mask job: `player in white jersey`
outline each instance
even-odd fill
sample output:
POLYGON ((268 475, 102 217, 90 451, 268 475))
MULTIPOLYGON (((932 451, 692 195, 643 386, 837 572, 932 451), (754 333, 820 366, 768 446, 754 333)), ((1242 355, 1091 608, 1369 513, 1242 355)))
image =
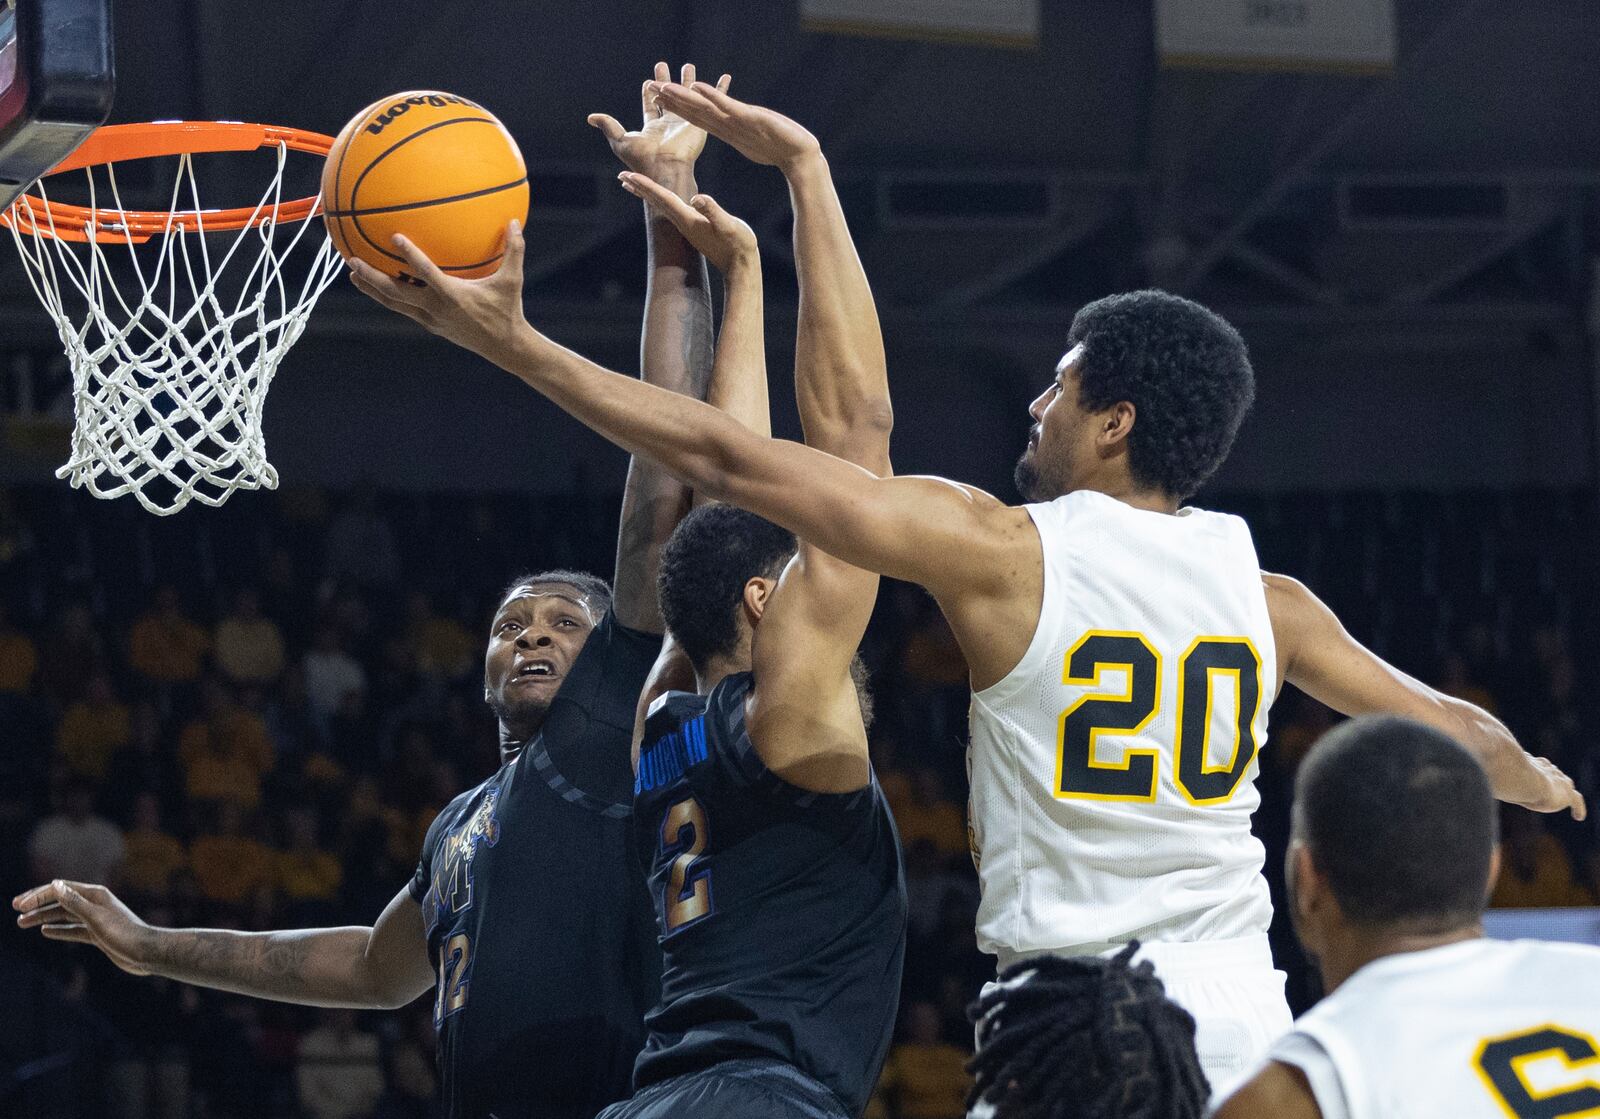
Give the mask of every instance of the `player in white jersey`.
MULTIPOLYGON (((1017 477, 1031 504, 1014 508, 968 485, 931 477, 883 478, 807 446, 759 436, 717 410, 608 372, 537 333, 522 316, 520 231, 511 228, 501 271, 477 282, 443 276, 412 247, 401 247, 428 286, 408 288, 362 270, 356 282, 373 297, 502 366, 621 447, 657 460, 705 496, 740 506, 776 522, 845 562, 928 587, 948 619, 970 667, 973 690, 973 824, 981 862, 980 944, 1006 962, 1044 953, 1097 954, 1139 936, 1173 998, 1198 1018, 1202 1061, 1216 1088, 1248 1069, 1290 1017, 1265 944, 1269 910, 1259 871, 1264 854, 1246 830, 1268 705, 1286 679, 1341 713, 1387 711, 1411 715, 1453 733, 1487 768, 1496 796, 1543 812, 1583 806, 1570 780, 1550 763, 1530 757, 1491 715, 1406 677, 1355 642, 1317 598, 1295 580, 1260 573, 1243 522, 1181 507, 1225 458, 1254 393, 1245 344, 1220 316, 1166 292, 1139 292, 1102 299, 1078 312, 1052 383, 1029 409, 1035 423, 1017 477)), ((650 83, 661 105, 789 174, 823 159, 814 136, 769 110, 745 104, 706 84, 650 83)), ((842 293, 801 274, 801 300, 839 301, 842 293)))
POLYGON ((1289 859, 1291 910, 1300 938, 1319 963, 1330 994, 1272 1046, 1269 1061, 1217 1110, 1216 1119, 1542 1119, 1600 1115, 1600 949, 1588 946, 1483 939, 1482 911, 1498 866, 1494 806, 1482 771, 1461 748, 1442 734, 1408 720, 1368 717, 1335 728, 1313 751, 1298 776, 1289 859))

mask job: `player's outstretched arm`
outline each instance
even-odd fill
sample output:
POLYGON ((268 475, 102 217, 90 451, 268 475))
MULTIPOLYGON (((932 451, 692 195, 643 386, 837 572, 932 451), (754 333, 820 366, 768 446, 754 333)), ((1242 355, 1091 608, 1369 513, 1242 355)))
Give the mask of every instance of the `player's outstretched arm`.
MULTIPOLYGON (((606 370, 540 335, 528 325, 521 312, 523 239, 516 223, 510 225, 505 259, 495 275, 476 281, 446 276, 403 236, 393 240, 426 286, 404 285, 357 261, 352 264, 352 282, 377 301, 513 373, 581 421, 630 453, 649 455, 697 491, 765 516, 847 563, 927 586, 947 609, 969 607, 977 615, 988 602, 1010 602, 1018 585, 1037 585, 1040 541, 1028 515, 971 486, 933 477, 878 478, 862 468, 797 443, 761 437, 708 404, 606 370)), ((1025 604, 1030 625, 1037 600, 1025 604)))
MULTIPOLYGON (((825 554, 802 538, 797 555, 787 566, 763 616, 752 653, 756 684, 749 711, 751 737, 765 765, 795 785, 823 793, 859 789, 868 779, 867 742, 850 667, 876 599, 877 575, 825 554)), ((713 200, 701 196, 687 205, 647 178, 623 175, 623 185, 668 215, 727 275, 728 305, 716 359, 718 370, 742 362, 753 367, 760 357, 736 352, 745 339, 761 337, 760 304, 745 298, 745 288, 759 284, 759 275, 739 266, 744 257, 755 254, 755 239, 745 224, 729 217, 713 200), (721 243, 737 228, 739 251, 721 243)), ((858 424, 854 412, 827 412, 825 402, 847 395, 880 399, 887 409, 887 385, 881 364, 810 359, 826 356, 826 346, 801 346, 797 354, 796 377, 799 411, 809 440, 873 470, 888 470, 888 428, 872 419, 858 424), (834 381, 847 382, 837 394, 834 381)), ((642 730, 644 711, 661 691, 645 689, 635 736, 642 730)), ((845 332, 835 331, 831 344, 839 344, 845 332)))
POLYGON ((364 1009, 391 1009, 406 1005, 434 984, 420 907, 405 889, 390 902, 374 926, 261 932, 155 928, 142 921, 104 886, 57 880, 16 897, 13 902, 21 928, 38 928, 45 938, 94 945, 121 969, 135 975, 157 975, 187 983, 245 995, 307 1005, 364 1009))
POLYGON ((1212 1119, 1322 1119, 1322 1112, 1302 1072, 1292 1066, 1270 1060, 1265 1066, 1242 1085, 1212 1114, 1212 1119))
POLYGON ((1441 693, 1387 663, 1353 639, 1329 608, 1297 580, 1280 575, 1264 574, 1269 612, 1286 680, 1334 710, 1346 715, 1381 713, 1405 716, 1435 727, 1458 741, 1482 763, 1496 798, 1544 813, 1570 809, 1577 820, 1586 816, 1586 805, 1571 779, 1547 759, 1528 755, 1501 721, 1475 705, 1441 693))
MULTIPOLYGON (((641 338, 641 369, 645 381, 699 398, 704 398, 711 372, 713 328, 710 288, 704 260, 671 223, 647 207, 648 284, 641 338)), ((689 495, 682 483, 649 459, 631 461, 620 520, 615 580, 615 610, 619 620, 633 629, 660 633, 662 625, 656 594, 656 574, 664 542, 688 507, 689 495)), ((626 131, 613 117, 594 113, 587 120, 602 132, 620 161, 631 170, 648 174, 684 199, 695 194, 694 166, 706 142, 706 132, 660 105, 649 80, 642 85, 643 123, 638 131, 626 131)), ((657 81, 670 79, 670 69, 663 61, 654 68, 657 81)), ((681 76, 686 84, 695 81, 695 66, 684 65, 681 76)), ((729 80, 725 74, 718 86, 725 89, 729 80)))
POLYGON ((709 405, 731 416, 753 432, 768 437, 771 431, 764 339, 764 292, 758 241, 750 225, 725 211, 711 196, 697 193, 687 199, 643 173, 625 171, 619 175, 619 185, 646 203, 659 220, 670 222, 688 243, 724 275, 724 313, 705 399, 709 405))
POLYGON ((819 143, 802 125, 770 109, 740 102, 721 88, 698 82, 652 84, 661 104, 717 136, 756 162, 781 168, 788 181, 794 215, 794 250, 800 290, 796 353, 796 386, 807 444, 864 466, 880 475, 888 473, 888 438, 892 423, 883 341, 873 298, 819 143))

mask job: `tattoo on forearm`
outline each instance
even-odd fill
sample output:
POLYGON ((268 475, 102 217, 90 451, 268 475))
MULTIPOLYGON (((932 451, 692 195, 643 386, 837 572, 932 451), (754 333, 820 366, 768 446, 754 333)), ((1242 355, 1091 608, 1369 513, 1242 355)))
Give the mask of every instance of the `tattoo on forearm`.
POLYGON ((305 932, 263 933, 242 933, 225 930, 181 930, 157 936, 152 958, 157 970, 173 978, 194 983, 287 998, 333 992, 312 990, 312 981, 305 971, 314 949, 313 935, 305 932))

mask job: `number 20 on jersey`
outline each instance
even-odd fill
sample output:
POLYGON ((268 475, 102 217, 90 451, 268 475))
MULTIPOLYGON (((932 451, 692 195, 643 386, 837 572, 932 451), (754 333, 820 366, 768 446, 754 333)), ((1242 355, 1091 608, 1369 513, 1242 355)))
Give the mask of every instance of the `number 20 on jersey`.
MULTIPOLYGON (((1160 751, 1154 748, 1127 748, 1116 761, 1096 754, 1106 739, 1139 735, 1157 715, 1164 664, 1160 654, 1141 633, 1091 630, 1066 653, 1062 683, 1099 688, 1107 670, 1121 670, 1126 684, 1121 694, 1099 690, 1083 696, 1059 716, 1055 794, 1058 798, 1148 802, 1156 800, 1160 751)), ((1261 700, 1261 659, 1253 644, 1244 637, 1200 637, 1179 658, 1174 780, 1183 796, 1194 805, 1217 805, 1231 799, 1258 750, 1254 727, 1261 700), (1232 688, 1236 702, 1231 757, 1226 765, 1209 764, 1213 705, 1219 688, 1232 688)))

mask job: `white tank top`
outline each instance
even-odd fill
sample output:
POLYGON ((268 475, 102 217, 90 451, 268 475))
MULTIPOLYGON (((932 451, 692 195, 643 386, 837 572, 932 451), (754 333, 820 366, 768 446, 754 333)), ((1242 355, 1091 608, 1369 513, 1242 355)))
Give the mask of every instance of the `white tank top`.
POLYGON ((1187 508, 1175 516, 1139 510, 1098 492, 1080 491, 1027 508, 1042 541, 1045 583, 1039 621, 1028 650, 1007 677, 972 697, 969 755, 971 837, 982 889, 977 943, 1005 966, 1019 957, 1045 952, 1094 953, 1130 940, 1200 941, 1264 934, 1272 917, 1261 846, 1249 829, 1259 797, 1254 784, 1277 679, 1276 653, 1259 565, 1247 526, 1237 517, 1187 508))
POLYGON ((1325 1119, 1483 1119, 1600 1114, 1600 948, 1569 944, 1480 939, 1373 960, 1312 1009, 1271 1049, 1271 1058, 1303 1069, 1325 1119))

